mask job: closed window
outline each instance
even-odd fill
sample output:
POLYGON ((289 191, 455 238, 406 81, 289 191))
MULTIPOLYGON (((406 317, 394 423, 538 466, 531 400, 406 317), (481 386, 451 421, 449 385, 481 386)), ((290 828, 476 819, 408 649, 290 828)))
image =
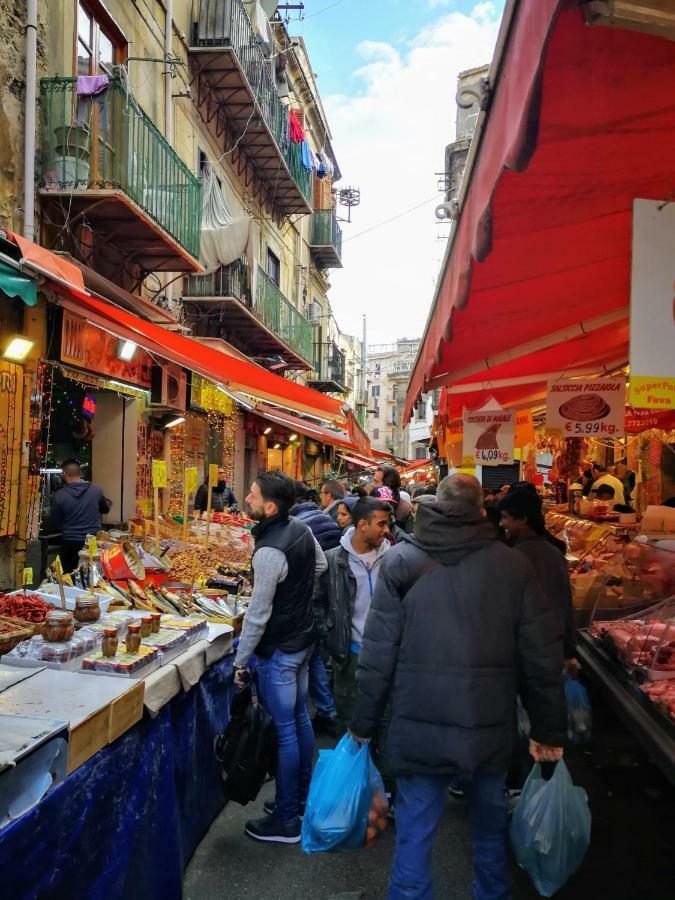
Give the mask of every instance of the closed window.
POLYGON ((425 446, 415 447, 415 459, 419 460, 427 458, 427 449, 425 446))
POLYGON ((373 431, 373 440, 379 440, 379 428, 374 428, 373 431))
POLYGON ((105 13, 96 2, 87 2, 79 0, 77 11, 77 75, 87 75, 110 74, 113 66, 122 63, 126 57, 127 44, 122 36, 107 19, 105 13))
POLYGON ((372 398, 373 397, 379 397, 380 395, 380 385, 373 385, 371 389, 372 398))
POLYGON ((280 262, 279 258, 268 247, 267 254, 267 276, 278 286, 280 286, 281 275, 280 262))

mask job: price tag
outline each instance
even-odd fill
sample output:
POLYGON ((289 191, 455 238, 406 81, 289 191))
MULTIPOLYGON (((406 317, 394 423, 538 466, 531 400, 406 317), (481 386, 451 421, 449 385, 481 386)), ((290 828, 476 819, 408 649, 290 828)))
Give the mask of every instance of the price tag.
POLYGON ((63 575, 63 583, 68 586, 73 587, 74 587, 73 581, 71 576, 67 573, 63 575))
POLYGON ((218 480, 218 474, 219 466, 216 464, 209 464, 209 486, 213 487, 217 484, 218 480))
POLYGON ((33 584, 33 568, 24 568, 22 574, 22 582, 23 588, 33 584))
POLYGON ((185 469, 184 476, 184 482, 185 492, 189 494, 197 490, 198 482, 198 471, 197 467, 189 467, 185 469))
POLYGON ((152 460, 152 484, 153 488, 167 488, 167 465, 165 460, 152 460))
POLYGON ((54 563, 54 569, 58 580, 63 580, 63 570, 61 561, 59 556, 57 556, 54 563))
POLYGON ((88 542, 88 553, 92 559, 98 555, 98 551, 97 542, 96 538, 91 538, 88 542))

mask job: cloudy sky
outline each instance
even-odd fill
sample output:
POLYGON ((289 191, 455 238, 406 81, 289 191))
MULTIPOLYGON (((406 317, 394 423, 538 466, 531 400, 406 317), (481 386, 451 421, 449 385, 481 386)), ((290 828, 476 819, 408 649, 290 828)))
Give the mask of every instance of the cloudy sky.
POLYGON ((444 162, 444 149, 454 136, 456 77, 459 71, 490 62, 504 3, 498 0, 305 0, 305 19, 291 23, 290 32, 304 35, 327 113, 343 178, 339 186, 354 185, 361 189, 361 205, 352 212, 352 225, 344 225, 343 269, 331 271, 333 311, 343 331, 361 334, 361 314, 368 313, 368 344, 422 335, 449 229, 436 223, 434 208, 442 200, 437 184, 444 162), (382 222, 418 206, 387 225, 382 222))

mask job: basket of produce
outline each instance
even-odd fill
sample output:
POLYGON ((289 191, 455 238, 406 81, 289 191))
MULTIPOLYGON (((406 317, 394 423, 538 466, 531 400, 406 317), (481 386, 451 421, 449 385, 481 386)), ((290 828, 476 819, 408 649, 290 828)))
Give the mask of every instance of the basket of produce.
POLYGON ((13 594, 0 594, 0 617, 21 621, 24 627, 31 629, 31 633, 37 633, 41 630, 41 626, 45 619, 47 613, 54 609, 54 605, 47 602, 35 593, 21 591, 13 594))
POLYGON ((34 633, 33 626, 20 619, 15 619, 10 617, 0 616, 0 655, 7 654, 17 645, 22 642, 30 639, 34 633))

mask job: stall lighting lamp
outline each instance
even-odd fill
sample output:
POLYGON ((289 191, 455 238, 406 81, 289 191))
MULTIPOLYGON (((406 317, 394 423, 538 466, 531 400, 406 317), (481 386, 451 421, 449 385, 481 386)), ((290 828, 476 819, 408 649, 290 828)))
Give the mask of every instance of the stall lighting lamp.
POLYGON ((292 433, 289 438, 290 441, 294 441, 297 440, 298 436, 296 433, 292 433))
POLYGON ((178 417, 165 424, 165 429, 170 429, 175 427, 185 422, 185 417, 178 417))
POLYGON ((276 443, 273 449, 277 450, 281 449, 281 445, 280 443, 276 443))
POLYGON ((3 355, 4 358, 16 361, 23 361, 34 346, 34 341, 19 337, 13 337, 10 341, 3 355))
POLYGON ((118 344, 117 353, 118 359, 125 362, 130 362, 133 358, 137 349, 137 344, 129 340, 120 340, 118 344))
POLYGON ((264 430, 263 434, 265 435, 269 435, 270 434, 272 430, 271 426, 269 426, 264 430))

